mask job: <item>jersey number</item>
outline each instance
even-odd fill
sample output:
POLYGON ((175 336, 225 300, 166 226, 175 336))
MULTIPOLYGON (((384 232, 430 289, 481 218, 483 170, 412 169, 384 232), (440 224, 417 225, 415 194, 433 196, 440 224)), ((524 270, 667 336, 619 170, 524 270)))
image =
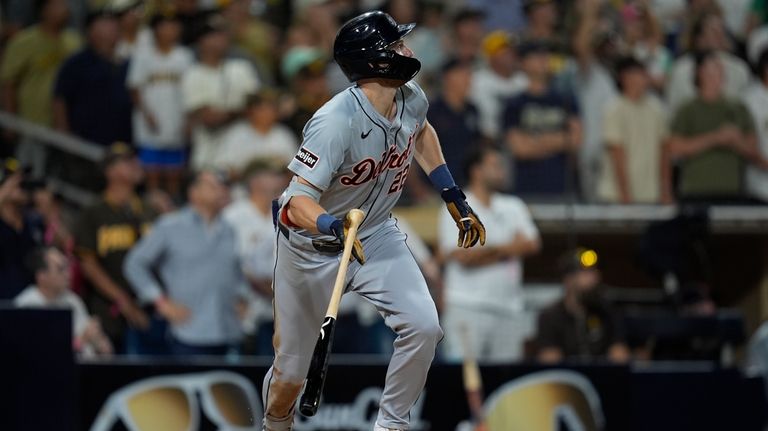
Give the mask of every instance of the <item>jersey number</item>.
POLYGON ((390 194, 397 192, 403 189, 409 171, 410 163, 401 170, 395 175, 393 182, 388 192, 390 194))

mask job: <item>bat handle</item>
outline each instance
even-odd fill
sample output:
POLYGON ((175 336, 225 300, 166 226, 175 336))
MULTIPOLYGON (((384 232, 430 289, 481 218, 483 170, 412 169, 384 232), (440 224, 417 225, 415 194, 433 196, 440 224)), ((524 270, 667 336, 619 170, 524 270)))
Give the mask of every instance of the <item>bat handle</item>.
POLYGON ((335 330, 335 318, 327 315, 321 329, 320 334, 314 350, 305 387, 300 401, 299 410, 302 415, 309 417, 313 416, 317 412, 327 372, 330 353, 333 338, 335 330))

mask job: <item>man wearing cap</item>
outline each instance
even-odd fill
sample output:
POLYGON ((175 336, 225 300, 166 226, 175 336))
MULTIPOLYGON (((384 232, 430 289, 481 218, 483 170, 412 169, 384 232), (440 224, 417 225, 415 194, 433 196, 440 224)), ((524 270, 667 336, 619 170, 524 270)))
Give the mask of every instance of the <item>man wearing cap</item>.
POLYGON ((242 332, 236 311, 241 301, 249 296, 249 290, 241 269, 236 231, 222 218, 222 211, 229 202, 229 187, 222 172, 203 170, 193 174, 187 189, 189 205, 176 212, 166 214, 155 223, 153 230, 130 251, 124 263, 124 273, 142 303, 153 305, 157 311, 170 325, 172 354, 181 357, 196 355, 225 355, 241 341, 242 332))
POLYGON ((192 142, 191 167, 196 170, 212 166, 221 139, 228 126, 244 112, 248 95, 255 93, 259 86, 259 81, 253 68, 246 60, 226 58, 230 40, 223 18, 219 15, 211 15, 197 40, 198 62, 186 71, 182 79, 182 98, 188 121, 192 127, 192 142))
POLYGON ((526 198, 557 199, 576 189, 575 184, 572 158, 581 145, 582 136, 581 125, 578 115, 578 109, 574 100, 558 91, 551 83, 551 72, 549 64, 549 46, 543 43, 534 41, 527 41, 522 44, 519 50, 522 61, 522 68, 528 80, 528 85, 525 91, 509 100, 504 113, 503 120, 504 139, 514 158, 513 192, 526 198))
POLYGON ((560 260, 563 288, 563 298, 543 310, 539 315, 536 342, 538 360, 545 363, 557 363, 565 360, 574 361, 592 361, 604 359, 619 363, 626 363, 630 358, 630 352, 623 340, 622 324, 604 295, 604 288, 600 286, 600 272, 597 267, 598 255, 594 250, 579 248, 565 254, 560 260))
POLYGON ((522 92, 527 86, 527 79, 525 75, 517 70, 517 59, 512 35, 504 31, 499 30, 491 33, 483 39, 482 52, 488 63, 478 69, 473 75, 470 97, 473 103, 477 108, 480 118, 480 129, 483 135, 493 140, 497 140, 501 135, 501 123, 504 104, 507 99, 522 92))
POLYGON ((117 353, 139 354, 144 353, 162 353, 162 349, 154 350, 147 329, 150 324, 149 316, 138 305, 122 273, 122 264, 127 253, 149 227, 152 215, 136 193, 136 188, 143 178, 143 172, 135 153, 127 144, 117 143, 110 146, 103 162, 103 172, 106 179, 106 187, 100 199, 82 212, 76 221, 74 231, 76 249, 87 284, 86 302, 91 312, 99 318, 117 353))

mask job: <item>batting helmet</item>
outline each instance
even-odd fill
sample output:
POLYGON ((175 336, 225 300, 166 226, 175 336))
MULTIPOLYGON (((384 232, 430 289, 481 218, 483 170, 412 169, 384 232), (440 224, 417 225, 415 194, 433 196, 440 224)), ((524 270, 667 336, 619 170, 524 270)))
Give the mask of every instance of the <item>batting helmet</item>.
POLYGON ((391 45, 404 37, 415 27, 414 23, 398 25, 390 15, 380 11, 371 11, 358 16, 345 23, 338 32, 334 44, 334 58, 350 81, 354 82, 366 78, 382 78, 409 81, 420 71, 421 64, 417 59, 404 56, 396 53, 390 49, 391 45))

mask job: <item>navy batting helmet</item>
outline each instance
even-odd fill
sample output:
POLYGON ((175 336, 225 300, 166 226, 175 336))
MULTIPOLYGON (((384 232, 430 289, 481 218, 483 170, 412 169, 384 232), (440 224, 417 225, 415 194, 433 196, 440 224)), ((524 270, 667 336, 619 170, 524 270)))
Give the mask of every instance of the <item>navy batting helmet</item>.
POLYGON ((390 15, 380 11, 371 11, 358 16, 348 21, 342 26, 337 34, 334 45, 334 58, 350 81, 354 82, 366 78, 380 78, 409 81, 420 71, 421 63, 416 59, 400 55, 391 50, 390 46, 412 31, 414 23, 398 25, 390 15))

